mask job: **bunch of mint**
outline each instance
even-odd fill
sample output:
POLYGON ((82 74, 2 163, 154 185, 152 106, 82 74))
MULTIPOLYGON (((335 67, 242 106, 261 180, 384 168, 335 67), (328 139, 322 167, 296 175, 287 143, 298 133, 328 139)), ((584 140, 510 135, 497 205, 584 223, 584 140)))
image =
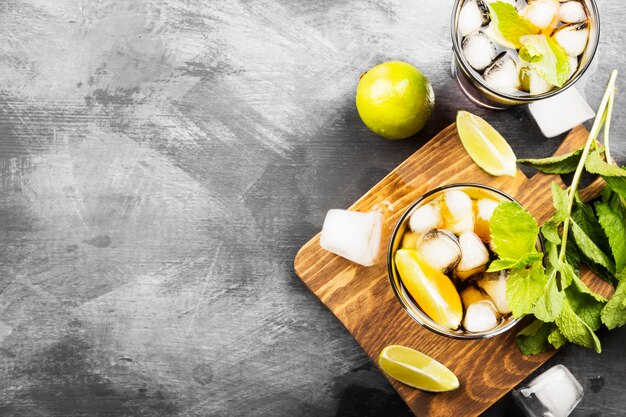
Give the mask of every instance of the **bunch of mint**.
POLYGON ((494 249, 501 259, 501 266, 511 269, 506 290, 507 301, 514 316, 533 315, 536 320, 517 334, 516 341, 521 351, 526 354, 537 354, 553 347, 558 348, 570 342, 601 352, 601 344, 595 333, 604 324, 609 330, 626 324, 626 170, 614 165, 610 154, 609 131, 617 71, 611 74, 610 80, 588 139, 581 149, 559 157, 518 161, 523 164, 551 174, 565 174, 574 172, 571 186, 564 190, 557 183, 552 183, 552 196, 555 213, 540 229, 531 215, 516 203, 501 203, 494 212, 491 221, 491 230, 494 249), (583 171, 598 175, 606 182, 601 199, 592 205, 582 202, 577 190, 583 171), (580 278, 580 269, 583 264, 617 288, 609 301, 590 290, 580 278), (536 247, 539 229, 544 238, 545 260, 538 257, 536 247), (600 146, 596 141, 604 125, 604 147, 600 146))

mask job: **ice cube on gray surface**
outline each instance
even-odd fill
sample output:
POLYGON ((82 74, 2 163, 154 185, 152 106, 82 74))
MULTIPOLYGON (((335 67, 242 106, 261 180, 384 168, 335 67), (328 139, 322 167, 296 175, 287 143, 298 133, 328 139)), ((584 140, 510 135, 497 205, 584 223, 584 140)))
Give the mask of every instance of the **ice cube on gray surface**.
POLYGON ((459 14, 458 21, 458 28, 462 36, 465 36, 490 22, 489 10, 485 3, 481 0, 468 0, 463 5, 459 14))
POLYGON ((507 53, 503 51, 496 59, 484 72, 484 80, 488 85, 498 91, 506 93, 512 93, 518 90, 520 86, 519 76, 516 61, 507 53))
POLYGON ((495 46, 485 34, 479 31, 474 31, 463 38, 462 47, 463 54, 470 66, 476 70, 480 71, 489 66, 497 55, 497 51, 495 46))
POLYGON ((556 365, 532 380, 525 386, 517 389, 512 392, 513 396, 528 417, 566 417, 570 414, 580 401, 584 394, 583 388, 565 366, 561 365, 556 365))
POLYGON ((528 108, 531 114, 544 135, 549 138, 557 136, 590 119, 595 116, 594 111, 576 89, 575 87, 571 87, 549 98, 539 100, 529 104, 528 108))

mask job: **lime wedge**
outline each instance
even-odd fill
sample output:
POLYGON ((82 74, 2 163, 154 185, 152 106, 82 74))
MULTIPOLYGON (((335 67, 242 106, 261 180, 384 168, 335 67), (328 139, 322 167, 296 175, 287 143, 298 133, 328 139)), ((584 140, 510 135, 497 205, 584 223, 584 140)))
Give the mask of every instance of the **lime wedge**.
POLYGON ((488 173, 495 176, 499 176, 506 175, 514 177, 517 171, 516 166, 516 157, 512 150, 504 138, 489 124, 483 119, 466 111, 459 111, 457 114, 457 131, 466 150, 475 163, 488 173))
POLYGON ((456 376, 445 366, 428 356, 422 353, 407 347, 399 345, 391 345, 384 348, 379 355, 378 362, 380 368, 386 373, 392 377, 405 384, 425 391, 438 392, 450 391, 459 388, 459 382, 456 376))

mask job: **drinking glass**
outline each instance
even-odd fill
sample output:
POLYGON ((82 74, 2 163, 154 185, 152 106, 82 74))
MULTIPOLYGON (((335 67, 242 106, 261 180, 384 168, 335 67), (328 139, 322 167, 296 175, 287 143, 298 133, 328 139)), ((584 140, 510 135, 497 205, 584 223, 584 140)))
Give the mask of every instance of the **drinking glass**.
POLYGON ((600 30, 600 22, 598 10, 595 0, 581 0, 585 6, 588 13, 589 35, 587 46, 580 58, 577 70, 563 86, 545 93, 537 95, 521 95, 509 94, 498 91, 488 85, 479 72, 473 69, 468 63, 461 49, 462 37, 458 28, 458 20, 461 8, 465 0, 455 0, 452 13, 451 30, 453 53, 452 73, 461 89, 468 98, 478 105, 492 109, 502 110, 517 105, 527 104, 552 97, 571 87, 585 72, 593 59, 598 46, 600 30))

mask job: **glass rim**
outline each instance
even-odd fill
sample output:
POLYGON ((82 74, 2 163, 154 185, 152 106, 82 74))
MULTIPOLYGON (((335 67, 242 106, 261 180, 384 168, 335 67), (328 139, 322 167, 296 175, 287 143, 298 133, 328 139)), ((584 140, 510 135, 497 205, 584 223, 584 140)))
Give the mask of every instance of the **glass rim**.
POLYGON ((599 45, 600 35, 600 18, 596 0, 582 0, 588 1, 591 6, 591 15, 588 19, 596 25, 594 43, 590 52, 589 58, 569 80, 561 87, 542 94, 531 96, 517 96, 501 92, 492 88, 480 77, 475 76, 476 71, 469 65, 461 52, 461 46, 456 31, 456 27, 457 17, 460 11, 460 3, 467 0, 455 0, 451 17, 451 35, 454 55, 461 68, 471 79, 475 81, 484 89, 491 94, 502 99, 525 104, 555 96, 557 94, 564 91, 576 83, 589 67, 595 56, 599 45))
MULTIPOLYGON (((410 204, 399 219, 395 226, 391 235, 387 252, 387 266, 390 282, 396 298, 412 319, 423 327, 439 335, 451 338, 465 340, 475 340, 491 338, 506 332, 523 320, 527 316, 522 316, 518 318, 514 318, 504 325, 487 331, 479 332, 469 332, 457 333, 452 330, 446 329, 442 326, 438 325, 418 307, 416 311, 407 301, 402 293, 401 289, 396 285, 395 272, 395 265, 393 261, 394 252, 394 244, 401 228, 415 207, 434 194, 452 188, 481 188, 496 193, 508 200, 516 203, 523 207, 521 203, 508 194, 498 189, 488 185, 473 183, 455 183, 437 187, 423 194, 410 204)), ((545 248, 540 234, 538 237, 542 253, 545 253, 545 248)))

